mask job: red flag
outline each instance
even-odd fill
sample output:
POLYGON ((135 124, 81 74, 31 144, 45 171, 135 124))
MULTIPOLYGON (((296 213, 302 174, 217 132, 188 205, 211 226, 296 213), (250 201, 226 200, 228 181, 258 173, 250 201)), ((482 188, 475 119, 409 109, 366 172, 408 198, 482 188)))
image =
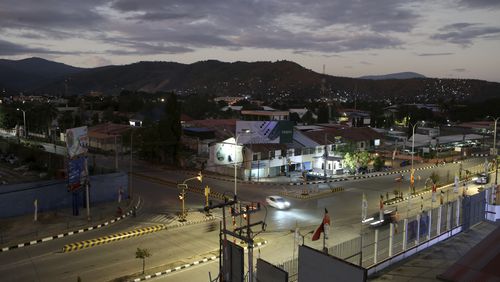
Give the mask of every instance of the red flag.
POLYGON ((315 241, 319 239, 322 232, 323 233, 324 231, 324 225, 326 224, 330 225, 330 217, 329 217, 327 209, 325 207, 325 213, 322 222, 318 228, 317 228, 312 237, 312 241, 315 241))

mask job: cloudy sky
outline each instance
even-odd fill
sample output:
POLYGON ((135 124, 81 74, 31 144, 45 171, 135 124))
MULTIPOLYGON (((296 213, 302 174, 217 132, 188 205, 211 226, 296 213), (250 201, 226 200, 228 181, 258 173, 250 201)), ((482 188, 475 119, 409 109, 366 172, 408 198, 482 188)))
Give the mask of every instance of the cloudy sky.
POLYGON ((320 73, 324 65, 328 74, 353 77, 365 75, 412 71, 431 77, 474 78, 500 82, 500 0, 447 0, 431 1, 409 0, 163 0, 1 0, 0 5, 0 58, 19 59, 35 56, 82 67, 92 67, 113 64, 125 64, 141 61, 172 61, 184 63, 213 59, 229 62, 240 61, 262 61, 291 60, 320 73))

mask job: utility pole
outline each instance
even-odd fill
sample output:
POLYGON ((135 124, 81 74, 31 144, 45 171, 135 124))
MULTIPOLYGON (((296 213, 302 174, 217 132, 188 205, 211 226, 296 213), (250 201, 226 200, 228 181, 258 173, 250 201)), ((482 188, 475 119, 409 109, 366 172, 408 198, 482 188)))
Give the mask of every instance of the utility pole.
POLYGON ((222 208, 223 213, 222 228, 220 234, 221 245, 220 251, 221 257, 219 265, 220 271, 219 275, 220 279, 219 281, 230 281, 229 273, 230 274, 229 268, 230 264, 228 261, 227 235, 237 238, 246 243, 248 247, 248 268, 249 272, 248 277, 248 281, 253 282, 253 250, 254 242, 252 236, 253 232, 251 228, 254 226, 261 225, 264 232, 266 224, 262 221, 251 224, 250 215, 261 210, 260 203, 246 205, 245 208, 238 211, 231 209, 231 216, 243 216, 246 220, 246 225, 238 227, 232 231, 226 229, 226 218, 225 207, 235 206, 238 203, 236 195, 233 200, 229 202, 225 197, 225 202, 220 204, 214 205, 210 204, 209 206, 205 207, 205 211, 208 212, 212 209, 218 208, 222 208), (247 233, 243 235, 244 231, 247 233))
POLYGON ((325 132, 324 140, 325 138, 324 153, 324 176, 325 182, 327 179, 327 161, 328 157, 327 144, 327 135, 325 132))

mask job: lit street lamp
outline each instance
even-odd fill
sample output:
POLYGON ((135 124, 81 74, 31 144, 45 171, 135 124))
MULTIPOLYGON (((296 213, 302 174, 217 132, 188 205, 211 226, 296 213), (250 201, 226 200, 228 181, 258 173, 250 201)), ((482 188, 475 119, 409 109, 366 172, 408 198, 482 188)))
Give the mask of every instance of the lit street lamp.
POLYGON ((185 202, 186 193, 185 191, 188 187, 186 183, 191 180, 195 180, 196 179, 200 181, 201 184, 202 180, 202 175, 200 171, 197 176, 184 180, 182 184, 179 184, 177 185, 179 189, 182 189, 182 191, 179 195, 179 199, 181 200, 182 204, 182 212, 180 221, 186 221, 185 202))
POLYGON ((26 139, 27 134, 26 121, 26 112, 23 110, 19 108, 17 108, 17 111, 21 111, 23 112, 23 116, 24 130, 23 129, 24 133, 23 131, 24 134, 23 134, 26 139))

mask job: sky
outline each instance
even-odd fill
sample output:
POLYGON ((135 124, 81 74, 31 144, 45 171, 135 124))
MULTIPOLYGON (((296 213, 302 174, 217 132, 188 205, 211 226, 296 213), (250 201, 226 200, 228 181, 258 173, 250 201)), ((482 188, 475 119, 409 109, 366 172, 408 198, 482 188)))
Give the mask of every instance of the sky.
POLYGON ((226 62, 244 61, 248 62, 290 60, 319 73, 324 72, 331 75, 353 77, 411 71, 430 77, 447 78, 469 78, 500 82, 500 0, 446 0, 432 1, 408 0, 164 0, 1 0, 0 5, 0 58, 16 60, 31 57, 39 57, 80 67, 129 64, 140 61, 166 61, 189 63, 206 60, 218 60, 226 62))

